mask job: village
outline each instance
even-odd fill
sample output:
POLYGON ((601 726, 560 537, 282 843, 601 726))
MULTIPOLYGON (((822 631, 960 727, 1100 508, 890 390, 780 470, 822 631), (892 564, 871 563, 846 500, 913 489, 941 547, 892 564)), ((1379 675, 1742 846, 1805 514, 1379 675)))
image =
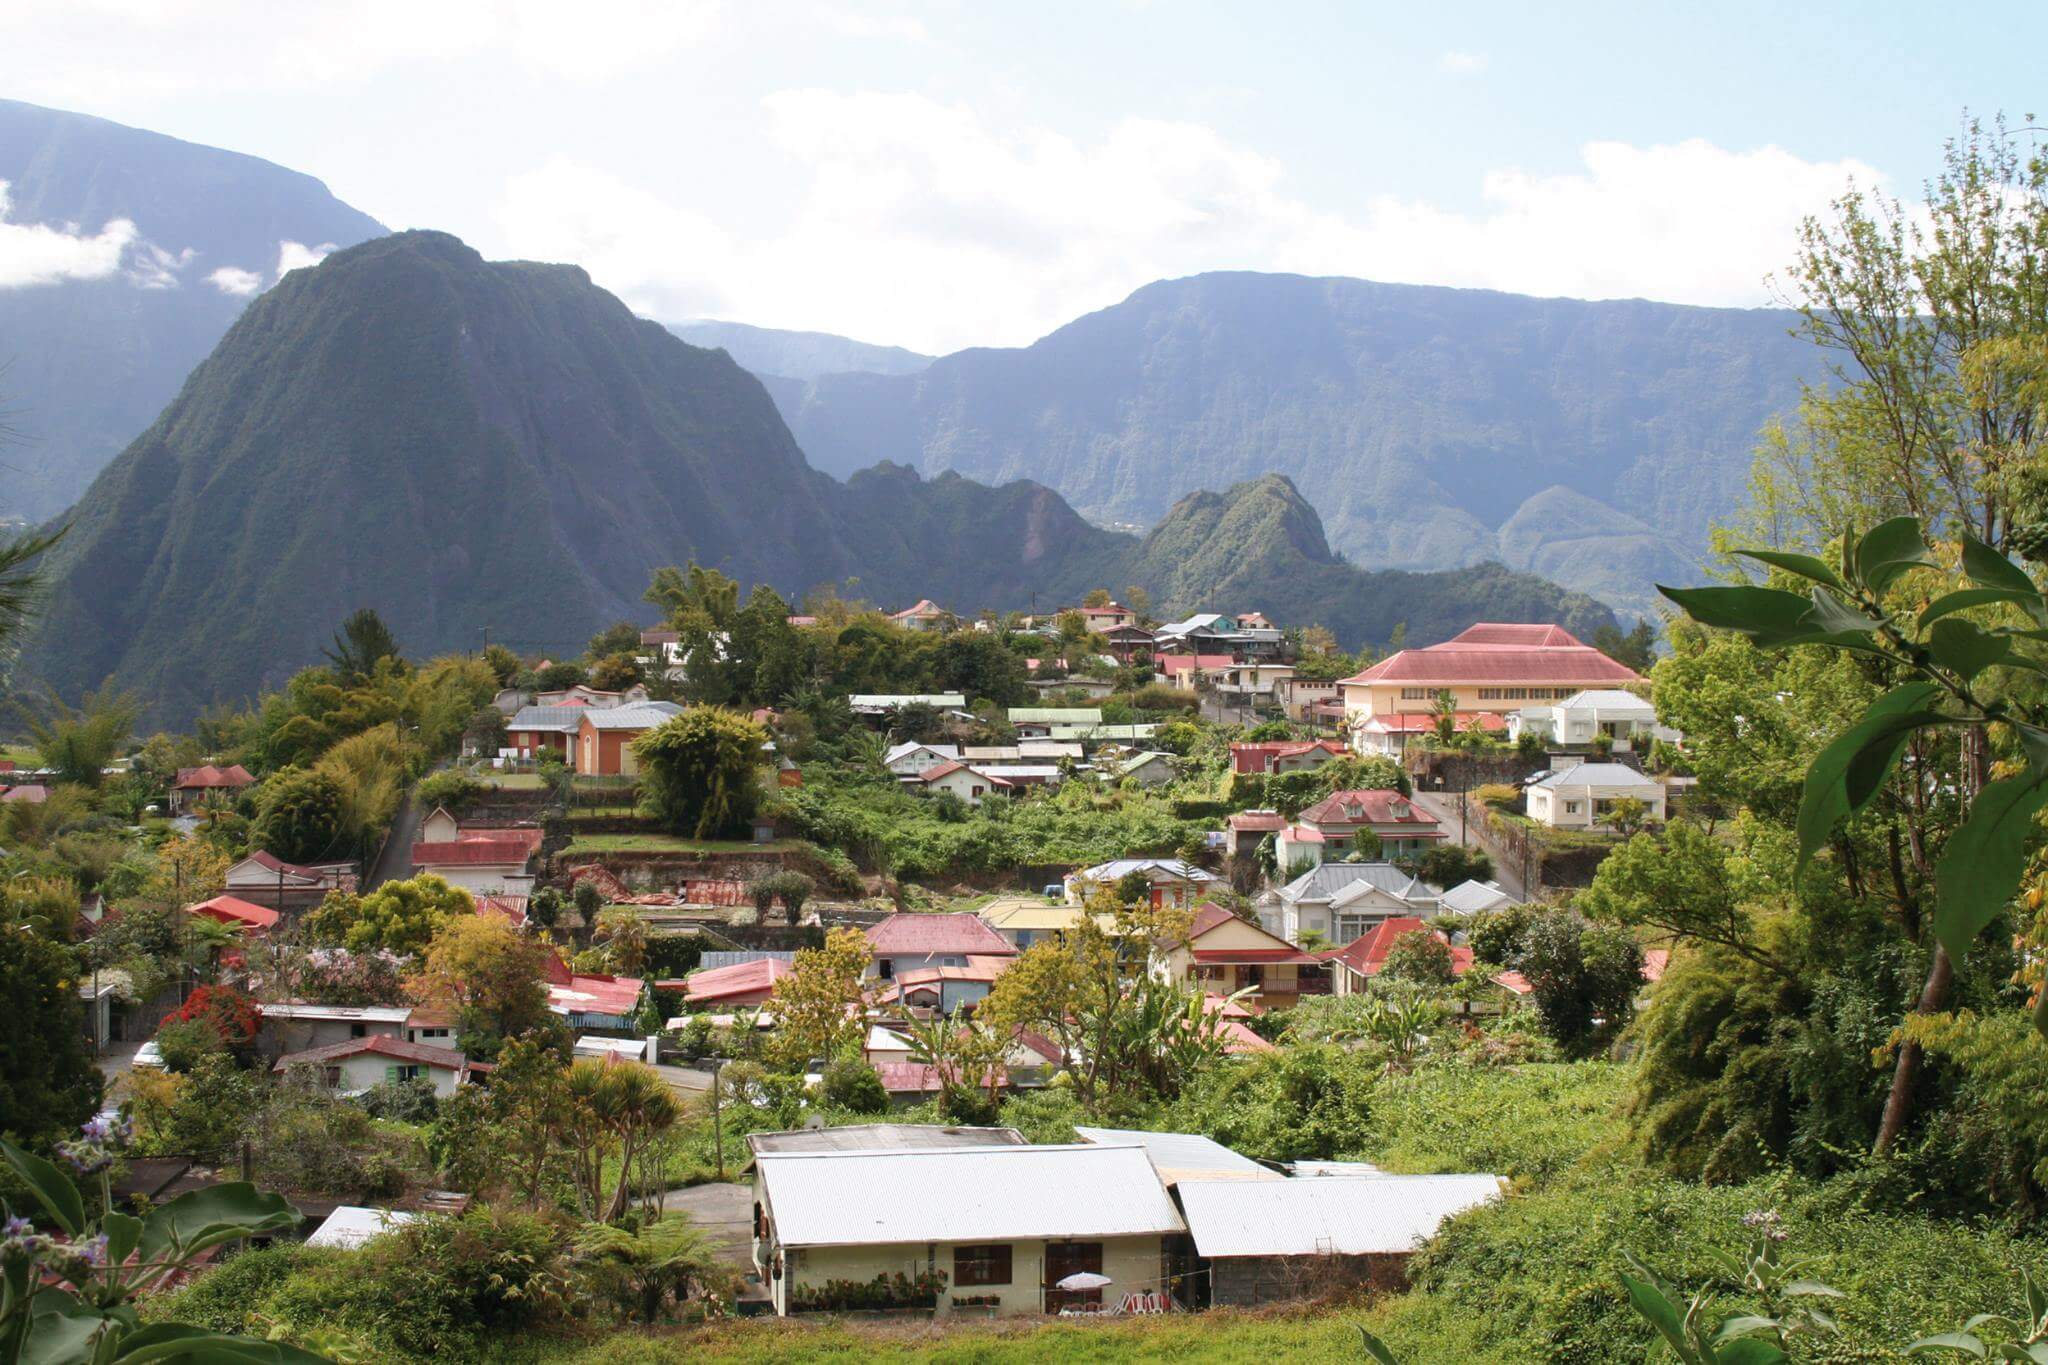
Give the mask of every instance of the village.
MULTIPOLYGON (((1514 1195, 1502 1171, 1389 1172, 1354 1156, 1341 1136, 1273 1141, 1233 1113, 1311 1052, 1371 1074, 1407 1072, 1433 1053, 1571 1054, 1614 1034, 1669 955, 1650 942, 1623 944, 1620 986, 1530 948, 1545 917, 1590 943, 1605 931, 1560 908, 1612 849, 1686 801, 1684 737, 1660 723, 1640 672, 1551 624, 1489 623, 1357 666, 1321 632, 1210 612, 1163 624, 1100 594, 1050 617, 959 621, 929 602, 827 622, 785 611, 773 636, 959 650, 994 690, 794 691, 777 707, 694 664, 749 665, 746 623, 683 612, 661 629, 605 631, 583 660, 405 666, 361 620, 322 685, 365 688, 442 669, 483 700, 352 849, 295 764, 268 767, 256 742, 170 768, 78 910, 90 973, 77 986, 87 1044, 106 1078, 100 1121, 127 1134, 122 1187, 148 1202, 252 1174, 291 1195, 308 1247, 356 1248, 491 1204, 565 1208, 599 1225, 634 1211, 705 1238, 653 1294, 673 1312, 1113 1316, 1256 1306, 1401 1285, 1405 1261, 1458 1215, 1514 1195), (275 1143, 315 1122, 341 1150, 311 1162, 275 1143)), ((87 802, 76 774, 22 754, 5 775, 10 845, 60 863, 87 802)), ((179 743, 162 736, 103 765, 100 800, 131 791, 179 743)))

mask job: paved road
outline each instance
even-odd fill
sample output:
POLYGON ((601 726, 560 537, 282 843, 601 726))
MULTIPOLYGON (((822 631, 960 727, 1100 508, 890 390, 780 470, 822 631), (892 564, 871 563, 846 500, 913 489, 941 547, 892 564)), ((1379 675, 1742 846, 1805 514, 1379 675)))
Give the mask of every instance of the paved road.
MULTIPOLYGON (((1508 895, 1519 901, 1528 899, 1518 862, 1487 835, 1486 827, 1482 821, 1467 819, 1463 842, 1467 846, 1482 850, 1492 858, 1495 869, 1494 879, 1508 895)), ((1460 821, 1456 794, 1431 791, 1417 787, 1413 795, 1416 804, 1438 821, 1452 840, 1458 840, 1460 821)))
POLYGON ((394 817, 387 841, 370 867, 363 889, 366 893, 388 881, 408 879, 412 874, 410 856, 424 814, 419 810, 412 790, 407 790, 394 817))

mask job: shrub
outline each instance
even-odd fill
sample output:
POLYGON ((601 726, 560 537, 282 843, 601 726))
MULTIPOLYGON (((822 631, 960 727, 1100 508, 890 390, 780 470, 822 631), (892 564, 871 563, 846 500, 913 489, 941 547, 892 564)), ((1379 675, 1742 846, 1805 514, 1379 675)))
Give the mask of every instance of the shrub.
POLYGON ((889 1100, 880 1077, 873 1067, 862 1061, 848 1059, 831 1062, 825 1069, 822 1078, 823 1095, 827 1104, 859 1114, 878 1114, 887 1111, 889 1100))
POLYGON ((219 986, 202 986, 191 993, 177 1010, 165 1015, 163 1025, 182 1023, 194 1024, 212 1033, 219 1047, 245 1060, 250 1054, 262 1018, 252 997, 231 987, 219 986))
POLYGON ((488 790, 484 783, 464 769, 450 768, 433 773, 421 781, 416 792, 419 808, 428 811, 443 807, 456 815, 481 798, 488 790))
POLYGON ((385 1081, 373 1086, 356 1100, 371 1118, 418 1124, 431 1123, 436 1115, 438 1101, 432 1080, 423 1076, 405 1080, 385 1081))

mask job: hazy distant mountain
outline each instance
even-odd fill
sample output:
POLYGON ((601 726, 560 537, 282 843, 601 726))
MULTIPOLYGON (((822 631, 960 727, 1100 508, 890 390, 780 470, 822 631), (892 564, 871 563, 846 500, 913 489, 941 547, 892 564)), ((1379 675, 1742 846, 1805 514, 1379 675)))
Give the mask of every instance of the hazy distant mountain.
POLYGON ((772 376, 807 381, 829 373, 862 372, 891 375, 912 374, 928 366, 933 358, 898 347, 871 344, 826 333, 762 328, 734 322, 702 320, 668 325, 670 330, 695 345, 726 350, 742 367, 760 376, 772 376))
POLYGON ((1796 404, 1800 377, 1818 375, 1814 350, 1788 335, 1789 314, 1638 302, 1590 302, 1283 275, 1223 273, 1155 283, 1024 348, 962 350, 910 375, 829 374, 769 384, 812 464, 836 474, 888 459, 992 481, 1028 476, 1052 486, 1092 519, 1150 523, 1183 494, 1279 472, 1289 475, 1320 512, 1336 548, 1357 562, 1431 570, 1498 559, 1637 610, 1651 605, 1651 583, 1693 577, 1709 523, 1738 503, 1760 426, 1796 404))
POLYGON ((134 223, 134 239, 120 250, 118 267, 102 278, 0 286, 0 401, 23 442, 0 453, 0 516, 40 520, 68 506, 103 467, 154 419, 258 290, 275 281, 283 244, 346 246, 383 233, 381 224, 335 199, 318 180, 252 157, 201 146, 91 117, 0 99, 0 223, 42 225, 93 238, 118 219, 134 223), (225 269, 243 273, 222 277, 228 288, 208 278, 225 269))
POLYGON ((110 676, 143 695, 158 720, 181 720, 209 701, 242 699, 313 661, 337 621, 356 606, 375 606, 412 653, 475 645, 482 634, 533 651, 574 648, 606 621, 650 614, 640 597, 655 566, 694 559, 789 591, 858 577, 860 594, 896 607, 928 595, 961 612, 1070 601, 1090 587, 1144 584, 1166 611, 1255 607, 1281 620, 1328 623, 1348 643, 1382 640, 1403 619, 1414 643, 1443 637, 1482 616, 1557 619, 1582 632, 1612 618, 1599 605, 1494 566, 1438 575, 1366 574, 1331 557, 1314 513, 1283 478, 1188 498, 1145 540, 1092 527, 1049 489, 1024 481, 992 489, 951 474, 926 481, 902 466, 863 471, 844 485, 809 468, 761 384, 724 354, 691 346, 632 314, 576 267, 490 262, 446 234, 413 232, 373 240, 292 275, 252 304, 159 419, 106 469, 75 508, 73 531, 50 557, 51 603, 21 662, 24 678, 73 694, 110 676))

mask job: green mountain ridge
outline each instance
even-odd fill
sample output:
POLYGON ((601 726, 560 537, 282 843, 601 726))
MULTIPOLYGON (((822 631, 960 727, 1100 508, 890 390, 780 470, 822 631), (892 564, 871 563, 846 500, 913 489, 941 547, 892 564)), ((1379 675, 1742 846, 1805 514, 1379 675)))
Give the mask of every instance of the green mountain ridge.
POLYGON ((640 597, 655 566, 693 559, 788 592, 851 579, 868 599, 898 606, 928 595, 962 612, 1069 601, 1091 586, 1145 585, 1165 612, 1227 606, 1329 625, 1348 643, 1383 641, 1399 620, 1418 644, 1510 610, 1588 630, 1613 618, 1598 604, 1496 566, 1445 574, 1368 574, 1331 556, 1315 513, 1287 479, 1267 478, 1187 499, 1144 539, 1095 528, 1046 486, 1021 480, 994 489, 951 473, 926 480, 901 464, 862 471, 843 484, 810 468, 761 384, 721 351, 698 349, 631 313, 575 266, 490 262, 445 233, 409 232, 375 239, 291 275, 249 307, 153 425, 103 472, 70 515, 71 531, 49 557, 50 601, 21 661, 20 678, 73 695, 110 677, 141 695, 157 719, 181 720, 210 702, 243 700, 316 659, 336 621, 360 605, 377 608, 412 653, 477 647, 484 635, 532 652, 572 649, 608 620, 651 617, 640 597))
POLYGON ((130 219, 140 237, 114 276, 0 289, 0 403, 21 439, 0 455, 0 517, 40 521, 74 502, 98 472, 153 420, 250 301, 206 282, 212 271, 229 266, 268 279, 278 266, 281 243, 350 245, 384 233, 382 225, 339 201, 316 179, 261 160, 82 115, 0 99, 0 170, 7 221, 99 232, 112 219, 130 219))
POLYGON ((1653 608, 1652 582, 1697 579, 1708 525, 1740 502, 1761 426, 1796 405, 1801 380, 1822 377, 1813 348, 1789 335, 1789 313, 1626 301, 1592 302, 1334 278, 1225 272, 1154 283, 1021 349, 966 349, 908 375, 845 373, 766 381, 809 460, 835 475, 887 458, 994 482, 1026 475, 1048 484, 1094 520, 1150 523, 1188 491, 1228 486, 1273 470, 1289 475, 1320 512, 1336 547, 1359 562, 1432 570, 1502 559, 1639 613, 1653 608))

